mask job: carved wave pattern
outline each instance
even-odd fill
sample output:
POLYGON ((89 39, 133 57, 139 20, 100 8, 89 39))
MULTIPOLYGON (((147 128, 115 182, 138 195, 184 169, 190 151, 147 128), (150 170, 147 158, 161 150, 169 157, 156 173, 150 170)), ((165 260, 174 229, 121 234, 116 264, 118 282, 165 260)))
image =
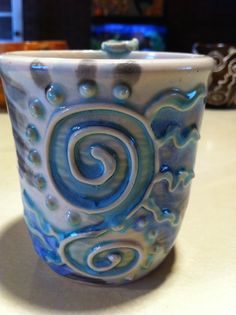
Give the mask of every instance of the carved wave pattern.
POLYGON ((176 222, 172 225, 168 219, 166 214, 157 217, 157 213, 160 209, 149 210, 148 208, 142 207, 134 212, 125 220, 121 226, 97 231, 93 230, 93 226, 90 226, 90 232, 82 232, 78 231, 71 233, 66 233, 55 228, 43 217, 41 209, 35 203, 25 190, 23 196, 25 207, 25 218, 33 242, 37 253, 48 263, 51 268, 63 275, 69 277, 74 278, 80 281, 87 281, 98 284, 107 283, 121 283, 128 282, 136 278, 138 274, 144 274, 149 271, 150 266, 159 264, 165 257, 172 246, 177 233, 176 222), (132 236, 126 237, 131 232, 132 236))

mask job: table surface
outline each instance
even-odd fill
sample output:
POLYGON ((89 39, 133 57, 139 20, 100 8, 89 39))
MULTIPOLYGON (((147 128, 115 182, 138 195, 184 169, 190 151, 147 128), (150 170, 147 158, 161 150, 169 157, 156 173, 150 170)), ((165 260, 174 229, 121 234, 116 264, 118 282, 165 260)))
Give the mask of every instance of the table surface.
POLYGON ((0 114, 0 214, 0 314, 110 314, 134 314, 183 315, 202 314, 227 315, 236 314, 236 110, 206 110, 202 126, 201 139, 199 143, 197 161, 195 169, 196 177, 193 181, 190 200, 185 218, 174 248, 160 267, 148 276, 132 284, 121 287, 97 287, 82 285, 54 274, 47 266, 38 259, 32 248, 22 217, 22 208, 16 163, 16 158, 8 114, 0 114))

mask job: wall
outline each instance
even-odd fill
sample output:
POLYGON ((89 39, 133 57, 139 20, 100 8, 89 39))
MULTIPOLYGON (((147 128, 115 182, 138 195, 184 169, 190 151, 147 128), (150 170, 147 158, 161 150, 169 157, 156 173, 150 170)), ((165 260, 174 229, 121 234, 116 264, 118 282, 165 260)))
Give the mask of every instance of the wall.
POLYGON ((210 42, 232 42, 236 43, 236 0, 166 0, 167 22, 169 27, 168 46, 168 50, 183 51, 190 51, 193 43, 197 41, 210 42))
POLYGON ((23 0, 24 24, 24 40, 62 39, 67 40, 70 48, 75 49, 77 48, 82 49, 89 48, 90 18, 90 7, 91 5, 90 0, 23 0))
MULTIPOLYGON (((192 44, 197 41, 210 42, 232 42, 236 43, 236 0, 166 0, 166 18, 169 29, 167 50, 178 51, 191 51, 192 44)), ((89 48, 90 30, 91 17, 90 12, 91 0, 23 0, 24 10, 24 35, 26 40, 53 39, 65 39, 68 41, 70 48, 89 48)))

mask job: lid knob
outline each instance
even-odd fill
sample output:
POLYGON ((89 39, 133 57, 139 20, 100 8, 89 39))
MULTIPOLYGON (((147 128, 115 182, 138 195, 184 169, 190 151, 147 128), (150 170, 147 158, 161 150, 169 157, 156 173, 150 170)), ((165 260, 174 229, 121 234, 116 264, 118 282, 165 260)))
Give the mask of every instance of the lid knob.
POLYGON ((126 54, 138 49, 139 47, 139 43, 138 39, 134 38, 131 40, 112 40, 104 41, 101 45, 101 49, 107 53, 111 55, 118 56, 116 55, 126 54))

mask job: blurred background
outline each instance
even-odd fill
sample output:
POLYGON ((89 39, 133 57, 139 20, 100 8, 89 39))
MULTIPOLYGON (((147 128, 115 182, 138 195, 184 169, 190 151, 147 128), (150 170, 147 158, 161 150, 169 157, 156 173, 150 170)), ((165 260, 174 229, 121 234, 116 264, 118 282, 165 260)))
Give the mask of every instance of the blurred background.
POLYGON ((108 38, 127 39, 135 36, 139 38, 141 43, 141 50, 157 50, 190 51, 194 42, 228 42, 232 43, 236 41, 236 29, 235 25, 236 13, 236 0, 124 0, 25 0, 0 0, 0 42, 13 42, 47 40, 65 40, 70 49, 78 49, 99 48, 101 41, 108 38))
MULTIPOLYGON (((235 76, 236 54, 236 29, 235 25, 236 15, 236 0, 107 0, 0 0, 0 53, 8 51, 21 50, 69 49, 99 49, 103 41, 110 39, 128 40, 134 37, 139 39, 141 50, 192 52, 196 53, 207 54, 215 59, 216 65, 209 82, 209 91, 207 99, 207 106, 222 107, 236 106, 236 80, 235 76)), ((0 108, 5 108, 4 97, 0 82, 0 108)))

